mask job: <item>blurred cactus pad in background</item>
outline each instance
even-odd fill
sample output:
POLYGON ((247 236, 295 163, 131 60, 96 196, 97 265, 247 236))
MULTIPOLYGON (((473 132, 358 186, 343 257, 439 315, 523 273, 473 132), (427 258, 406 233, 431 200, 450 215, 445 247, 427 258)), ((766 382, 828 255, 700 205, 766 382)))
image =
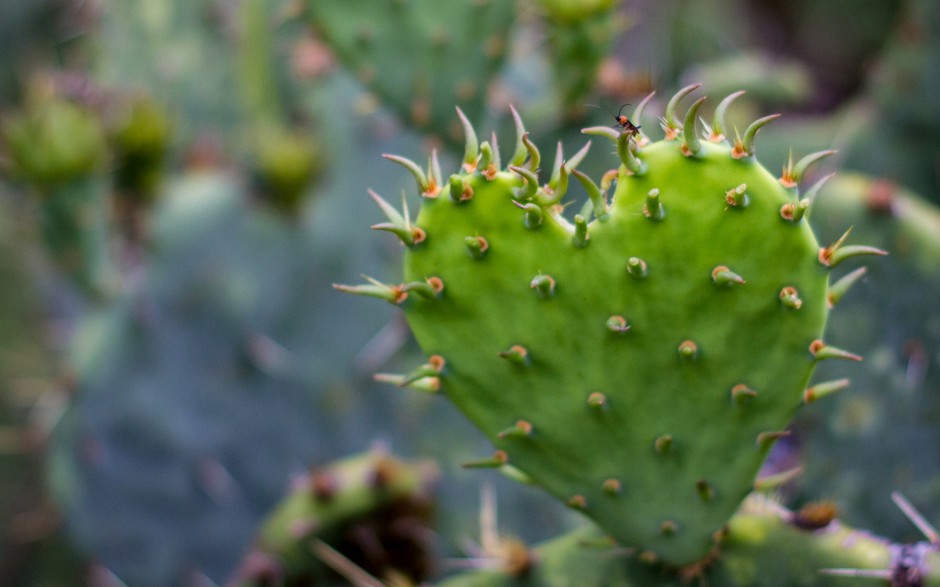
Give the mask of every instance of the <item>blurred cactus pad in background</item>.
POLYGON ((932 0, 837 1, 675 0, 1 0, 0 22, 0 584, 15 586, 371 586, 940 585, 940 233, 940 6, 932 0))

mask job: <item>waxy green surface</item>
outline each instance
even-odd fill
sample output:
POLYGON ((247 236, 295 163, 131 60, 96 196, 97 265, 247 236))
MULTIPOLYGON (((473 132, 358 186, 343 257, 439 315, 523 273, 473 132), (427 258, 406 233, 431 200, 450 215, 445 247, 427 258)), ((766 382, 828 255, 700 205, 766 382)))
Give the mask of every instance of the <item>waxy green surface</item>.
POLYGON ((817 261, 818 246, 807 223, 782 220, 778 209, 796 198, 751 157, 736 160, 726 145, 706 143, 695 157, 683 156, 679 141, 660 141, 638 151, 646 170, 633 176, 621 169, 609 215, 590 224, 587 247, 572 244, 573 226, 547 209, 542 225, 530 230, 512 198, 522 179, 502 171, 491 182, 478 173, 466 175, 474 190, 473 199, 456 204, 445 189, 438 199, 425 199, 416 224, 427 232, 427 240, 405 251, 405 282, 440 277, 445 289, 437 300, 411 295, 402 305, 421 348, 446 359, 441 390, 507 455, 510 463, 560 499, 573 503, 625 545, 651 551, 670 564, 688 564, 704 557, 713 544, 712 534, 725 524, 749 490, 771 443, 759 447, 758 434, 786 429, 815 364, 808 346, 822 334, 826 318, 827 270, 817 261), (649 190, 658 189, 666 217, 651 221, 643 212, 649 190), (717 285, 711 271, 722 264, 746 280, 742 284, 717 285), (744 182, 750 204, 744 208, 728 206, 724 194, 744 182), (470 256, 464 240, 469 236, 484 236, 489 247, 479 260, 470 256), (798 310, 783 305, 778 294, 784 286, 795 286, 803 303, 798 310), (498 356, 514 345, 524 346, 530 359, 524 366, 498 356), (549 275, 556 284, 547 298, 529 285, 537 275, 549 275), (647 277, 636 278, 625 270, 631 256, 646 261, 647 277), (533 425, 529 436, 498 436, 521 419, 533 425), (731 388, 743 384, 758 394, 739 403, 732 398, 731 388), (624 316, 631 329, 614 333, 606 325, 611 316, 624 316), (698 347, 694 358, 681 358, 678 348, 689 339, 698 347), (588 404, 588 396, 600 392, 607 402, 600 410, 588 404))

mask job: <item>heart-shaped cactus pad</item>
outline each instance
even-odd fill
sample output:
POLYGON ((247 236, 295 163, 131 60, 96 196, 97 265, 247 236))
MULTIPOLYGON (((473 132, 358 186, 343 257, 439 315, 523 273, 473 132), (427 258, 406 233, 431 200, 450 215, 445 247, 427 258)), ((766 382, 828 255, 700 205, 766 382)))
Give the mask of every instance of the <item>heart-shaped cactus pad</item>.
MULTIPOLYGON (((832 356, 856 358, 820 341, 828 310, 828 269, 846 256, 866 252, 863 247, 819 247, 805 218, 809 197, 801 199, 796 185, 808 165, 828 153, 817 153, 785 168, 782 179, 773 177, 753 156, 753 135, 770 117, 757 121, 729 145, 721 135, 725 100, 703 139, 696 132, 698 100, 681 122, 673 112, 682 92, 669 103, 663 123, 667 139, 652 143, 639 130, 596 127, 584 132, 607 136, 618 146, 618 166, 597 183, 573 169, 587 153, 586 148, 564 163, 560 156, 546 184, 538 184, 539 155, 516 117, 519 140, 512 162, 503 170, 493 142, 478 145, 471 128, 463 168, 444 183, 434 161, 428 174, 406 159, 389 156, 414 172, 425 199, 415 222, 373 194, 390 218, 378 228, 395 232, 406 243, 404 284, 339 287, 400 303, 419 344, 432 359, 409 376, 384 378, 427 390, 441 390, 497 447, 495 455, 476 464, 509 467, 594 520, 622 544, 646 551, 649 557, 677 566, 706 557, 725 523, 752 487, 763 459, 802 402, 816 360, 832 356), (591 197, 581 214, 566 220, 561 204, 571 174, 577 176, 591 197), (615 179, 616 188, 609 204, 605 193, 615 179)), ((837 382, 815 389, 822 393, 842 385, 837 382)))

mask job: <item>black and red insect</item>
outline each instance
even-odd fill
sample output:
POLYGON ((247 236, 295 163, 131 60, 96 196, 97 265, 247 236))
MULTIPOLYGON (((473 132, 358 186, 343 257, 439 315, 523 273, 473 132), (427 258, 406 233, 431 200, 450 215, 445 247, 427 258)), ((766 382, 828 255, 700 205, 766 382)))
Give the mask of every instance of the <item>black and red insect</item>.
POLYGON ((613 115, 617 125, 623 129, 623 132, 627 133, 632 136, 638 136, 641 126, 635 125, 627 116, 622 114, 622 110, 631 104, 625 104, 620 107, 617 115, 613 115))

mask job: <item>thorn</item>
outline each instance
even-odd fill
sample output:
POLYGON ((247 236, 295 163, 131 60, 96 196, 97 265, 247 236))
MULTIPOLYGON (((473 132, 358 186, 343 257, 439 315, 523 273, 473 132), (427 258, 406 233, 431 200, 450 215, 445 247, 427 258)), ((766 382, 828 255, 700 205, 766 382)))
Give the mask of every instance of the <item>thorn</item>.
POLYGON ((479 148, 477 136, 471 124, 459 107, 456 107, 457 114, 464 131, 465 137, 465 150, 463 162, 463 168, 467 173, 471 173, 476 170, 479 156, 479 148))
POLYGON ((731 395, 733 400, 738 405, 745 405, 758 396, 757 392, 750 388, 745 384, 741 383, 734 386, 731 390, 731 395))
POLYGON ((604 193, 608 192, 612 184, 616 181, 618 181, 619 175, 619 169, 610 169, 602 175, 600 183, 600 190, 604 192, 604 193))
POLYGON ((438 193, 431 193, 432 189, 431 182, 421 168, 414 162, 407 158, 390 154, 383 154, 382 157, 399 164, 403 166, 413 174, 419 187, 419 192, 422 196, 434 198, 438 193))
POLYGON ((891 496, 892 500, 895 504, 929 541, 933 545, 940 545, 940 534, 912 504, 898 491, 892 491, 891 496))
POLYGON ((658 437, 654 441, 654 448, 658 455, 666 455, 671 452, 673 445, 673 437, 667 433, 658 437))
POLYGON ((633 175, 641 175, 645 172, 645 168, 642 162, 636 157, 635 152, 636 144, 632 141, 630 133, 619 133, 616 141, 618 156, 624 167, 633 175))
POLYGON ((730 270, 727 266, 719 265, 714 268, 711 273, 711 277, 714 283, 720 286, 729 286, 733 284, 746 284, 745 280, 739 275, 730 270))
POLYGON ((612 496, 620 495, 622 491, 622 483, 618 479, 612 478, 608 478, 603 482, 602 487, 602 491, 606 494, 612 496))
POLYGON ((464 177, 456 174, 452 174, 449 179, 450 195, 451 200, 456 203, 461 203, 469 201, 473 198, 474 192, 470 182, 466 181, 464 177))
POLYGON ((821 360, 833 358, 837 358, 858 361, 862 361, 862 357, 844 350, 826 344, 820 339, 816 339, 811 344, 809 348, 810 352, 816 360, 821 360))
POLYGON ((823 397, 833 394, 846 388, 850 385, 850 379, 842 379, 825 382, 814 385, 806 389, 803 395, 803 400, 805 404, 810 404, 823 397))
POLYGON ((743 138, 737 135, 737 130, 731 157, 735 159, 740 159, 753 156, 754 152, 754 140, 757 132, 764 126, 780 117, 782 114, 773 114, 758 119, 751 123, 746 129, 743 138))
POLYGON ((531 170, 523 167, 519 167, 510 165, 509 169, 521 177, 524 181, 523 186, 514 191, 514 199, 527 202, 534 200, 539 189, 537 175, 531 170))
POLYGON ((429 394, 437 394, 440 390, 440 381, 439 377, 427 377, 415 380, 409 383, 405 382, 406 376, 402 374, 376 373, 372 377, 377 382, 390 384, 400 388, 406 387, 413 390, 429 394))
POLYGON ((412 224, 409 217, 407 206, 403 199, 403 209, 404 215, 400 213, 385 200, 375 192, 370 189, 368 193, 380 208, 389 222, 373 225, 371 229, 386 231, 396 235, 402 242, 405 246, 412 246, 423 242, 426 238, 426 234, 424 230, 412 224))
POLYGON ((603 221, 606 217, 609 210, 606 198, 606 190, 603 192, 589 177, 575 168, 572 172, 582 184, 591 201, 594 214, 598 219, 603 221))
POLYGON ((398 385, 400 387, 404 387, 418 380, 431 377, 437 378, 442 374, 446 363, 444 359, 439 355, 433 355, 429 358, 427 363, 419 366, 406 375, 398 385))
POLYGON ((678 530, 678 525, 675 521, 671 520, 664 520, 660 525, 660 534, 664 536, 671 536, 675 534, 678 530))
POLYGON ((690 157, 699 153, 701 149, 701 142, 696 131, 697 113, 702 104, 706 99, 706 97, 701 97, 692 104, 686 114, 684 124, 682 129, 683 135, 683 141, 681 147, 682 152, 686 157, 690 157))
POLYGON ((567 165, 563 164, 560 168, 560 173, 556 186, 548 185, 543 187, 536 195, 536 201, 543 206, 550 206, 558 203, 566 193, 568 188, 568 183, 569 173, 567 165))
POLYGON ((587 500, 583 495, 577 494, 568 499, 566 503, 569 507, 575 509, 582 510, 586 509, 587 505, 587 500))
POLYGON ((552 189, 554 189, 560 178, 561 170, 565 163, 563 155, 563 149, 561 141, 558 141, 556 147, 556 151, 548 186, 552 189))
POLYGON ((662 220, 665 216, 665 211, 659 197, 659 188, 653 188, 648 193, 645 204, 643 209, 643 213, 646 218, 657 221, 662 220))
POLYGON ((829 286, 827 294, 827 304, 829 308, 833 308, 856 282, 867 273, 867 268, 862 266, 847 274, 841 278, 835 283, 829 286))
POLYGON ((798 477, 804 471, 800 465, 796 467, 770 475, 763 476, 756 479, 753 486, 755 491, 762 492, 769 492, 774 491, 798 477))
MULTIPOLYGON (((633 113, 632 119, 635 124, 640 123, 645 108, 657 92, 653 91, 640 101, 633 113)), ((649 142, 649 138, 640 130, 638 134, 637 141, 638 146, 644 146, 649 142)), ((636 127, 641 128, 641 124, 636 127)))
POLYGON ((526 348, 520 345, 515 345, 506 350, 498 353, 499 357, 507 360, 512 363, 524 366, 528 366, 530 362, 529 354, 526 348))
POLYGON ((796 288, 792 286, 784 286, 779 293, 779 298, 784 306, 791 309, 800 309, 802 305, 802 301, 796 288))
POLYGON ((593 392, 588 396, 587 401, 588 406, 598 412, 606 411, 608 405, 606 396, 600 392, 593 392))
POLYGON ((614 315, 607 319, 605 325, 608 330, 615 333, 622 334, 630 330, 631 326, 623 316, 618 315, 614 315))
POLYGON ((469 236, 464 239, 469 255, 474 259, 478 259, 482 258, 489 248, 488 242, 483 236, 469 236))
POLYGON ((787 430, 781 430, 779 431, 767 431, 759 433, 756 438, 756 443, 758 450, 762 450, 769 449, 775 442, 781 438, 789 436, 790 432, 787 430))
POLYGON ((711 501, 714 497, 715 492, 711 485, 704 479, 699 479, 696 483, 696 490, 700 499, 705 503, 711 501))
POLYGON ((407 293, 413 291, 426 299, 437 299, 443 291, 444 287, 443 281, 438 277, 430 277, 423 281, 418 281, 406 283, 401 285, 401 289, 407 293))
POLYGON ((490 151, 490 160, 489 164, 485 166, 483 174, 486 179, 490 181, 494 180, 501 169, 502 169, 496 134, 492 131, 489 145, 490 151))
POLYGON ((781 217, 785 220, 792 222, 799 222, 804 217, 810 206, 810 201, 807 197, 797 202, 788 202, 782 205, 779 212, 781 217))
POLYGON ((528 162, 526 163, 526 167, 533 172, 537 172, 541 161, 540 158, 540 153, 536 145, 532 142, 530 140, 527 133, 522 136, 522 141, 528 153, 528 162))
POLYGON ((630 257, 627 262, 627 272, 635 278, 639 279, 646 278, 648 271, 646 262, 637 257, 630 257))
POLYGON ((349 582, 349 584, 359 587, 383 587, 384 583, 371 575, 341 553, 331 547, 323 541, 317 538, 310 547, 316 557, 325 565, 349 582))
POLYGON ((334 289, 347 293, 379 298, 394 304, 400 304, 409 296, 400 285, 390 286, 368 277, 366 278, 371 284, 353 286, 338 284, 333 284, 334 289))
POLYGON ((574 233, 572 237, 572 241, 575 247, 580 248, 586 247, 589 241, 588 225, 583 215, 577 214, 574 218, 574 227, 575 225, 574 233))
POLYGON ((594 126, 581 129, 581 133, 583 134, 606 137, 616 144, 622 133, 615 129, 607 126, 594 126))
POLYGON ((522 204, 513 200, 514 204, 525 212, 524 217, 524 223, 527 229, 536 229, 541 225, 543 218, 543 212, 541 207, 534 203, 522 204))
POLYGON ((514 107, 511 104, 509 107, 514 121, 516 133, 516 145, 514 153, 510 161, 510 165, 515 166, 520 166, 525 163, 528 152, 522 138, 527 134, 520 116, 514 107))
MULTIPOLYGON (((591 142, 590 140, 566 162, 564 162, 564 166, 569 174, 573 173, 577 167, 585 158, 591 146, 591 142)), ((553 175, 553 180, 555 179, 553 175)))
POLYGON ((828 267, 833 268, 846 259, 857 256, 864 255, 888 255, 886 251, 873 247, 861 245, 856 245, 842 246, 845 240, 851 231, 850 227, 834 244, 820 249, 818 256, 820 263, 828 267))
POLYGON ((700 87, 702 83, 696 83, 683 88, 671 97, 667 104, 663 121, 663 128, 666 134, 665 140, 672 140, 676 138, 683 127, 678 121, 676 113, 676 108, 682 99, 700 87))
MULTIPOLYGON (((493 150, 488 141, 482 141, 479 146, 480 152, 478 167, 482 172, 486 176, 491 167, 494 156, 493 150)), ((494 173, 493 176, 486 179, 491 179, 496 176, 494 173)))
POLYGON ((532 486, 536 485, 535 480, 530 476, 521 470, 514 466, 509 464, 506 464, 499 468, 499 472, 506 477, 518 483, 532 486))
POLYGON ((820 190, 837 172, 833 172, 826 175, 821 178, 811 187, 806 191, 804 199, 809 200, 811 204, 814 201, 820 190))
POLYGON ((725 115, 728 108, 733 101, 745 93, 745 90, 739 90, 727 96, 719 103, 714 112, 712 126, 708 139, 710 142, 717 143, 722 142, 725 138, 726 127, 725 122, 725 115))
POLYGON ((826 150, 813 153, 805 156, 794 165, 791 152, 787 165, 783 169, 782 175, 778 180, 785 188, 795 188, 801 180, 808 168, 814 163, 837 152, 834 150, 826 150))
POLYGON ((475 461, 468 462, 460 464, 464 468, 499 468, 508 463, 508 454, 502 450, 496 450, 492 456, 475 461))
POLYGON ((530 422, 523 420, 518 420, 514 425, 496 434, 500 438, 524 438, 532 436, 533 431, 533 427, 530 422))
POLYGON ((746 192, 747 188, 746 184, 742 183, 736 187, 727 191, 725 195, 725 201, 729 206, 737 208, 746 208, 749 204, 749 197, 746 192))
POLYGON ((681 359, 688 361, 695 360, 698 355, 698 347, 694 341, 686 340, 678 345, 678 353, 681 359))
POLYGON ((432 149, 432 150, 429 162, 429 185, 433 194, 433 196, 429 193, 426 197, 437 197, 442 189, 442 175, 441 168, 438 156, 437 149, 432 149))

